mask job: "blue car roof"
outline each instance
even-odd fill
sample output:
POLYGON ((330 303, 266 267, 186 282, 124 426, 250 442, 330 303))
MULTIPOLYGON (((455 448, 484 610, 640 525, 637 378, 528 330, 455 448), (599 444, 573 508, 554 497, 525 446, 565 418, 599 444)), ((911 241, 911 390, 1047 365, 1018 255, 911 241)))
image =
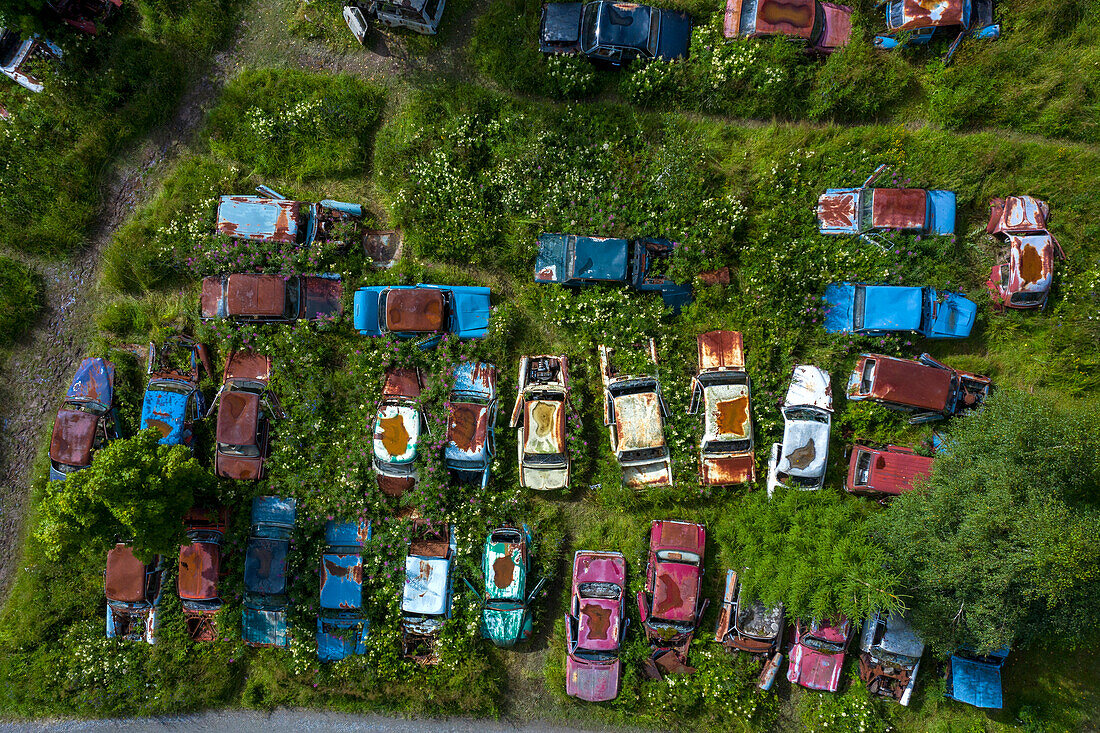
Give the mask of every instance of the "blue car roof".
POLYGON ((153 427, 162 433, 159 443, 165 445, 178 445, 182 443, 185 412, 189 395, 165 390, 153 389, 151 385, 144 395, 141 420, 141 429, 153 427))
POLYGON ((865 295, 864 320, 863 328, 871 330, 893 331, 898 330, 904 331, 920 329, 923 298, 923 289, 919 287, 877 286, 866 286, 865 295))
POLYGON ((113 400, 113 386, 115 371, 113 363, 105 359, 96 357, 84 359, 79 366, 72 382, 66 394, 67 399, 95 401, 106 407, 112 406, 113 400))
POLYGON ((608 238, 576 237, 574 257, 569 264, 569 279, 601 280, 626 283, 629 257, 629 242, 624 239, 608 238))
POLYGON ((217 214, 217 229, 221 233, 240 238, 291 243, 297 241, 302 208, 309 208, 298 202, 254 196, 220 196, 217 214))
POLYGON ((263 496, 253 498, 251 517, 251 523, 255 526, 264 525, 278 527, 293 528, 296 517, 296 500, 292 498, 287 498, 271 496, 263 496))
POLYGON ((1004 657, 999 657, 999 662, 993 663, 952 655, 950 661, 952 690, 949 698, 981 708, 1000 709, 1003 704, 1000 665, 1003 664, 1004 657))
POLYGON ((333 520, 327 520, 325 528, 325 542, 330 547, 362 547, 365 541, 369 540, 371 536, 371 524, 364 520, 356 521, 340 522, 333 520))
POLYGON ((286 591, 286 562, 289 546, 289 541, 254 537, 249 540, 246 552, 244 575, 244 580, 247 590, 253 593, 268 595, 279 595, 286 591))
POLYGON ((321 570, 320 605, 322 609, 333 610, 358 610, 362 608, 362 577, 363 563, 361 554, 347 554, 325 553, 321 559, 321 570))

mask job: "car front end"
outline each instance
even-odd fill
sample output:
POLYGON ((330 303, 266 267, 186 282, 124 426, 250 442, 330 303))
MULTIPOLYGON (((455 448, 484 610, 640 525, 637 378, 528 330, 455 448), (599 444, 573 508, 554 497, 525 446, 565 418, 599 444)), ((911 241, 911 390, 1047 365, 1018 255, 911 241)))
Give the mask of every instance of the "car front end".
POLYGON ((837 692, 845 654, 851 635, 851 626, 847 619, 841 617, 836 622, 828 621, 805 624, 798 620, 795 624, 795 636, 791 649, 787 678, 789 682, 814 690, 837 692))

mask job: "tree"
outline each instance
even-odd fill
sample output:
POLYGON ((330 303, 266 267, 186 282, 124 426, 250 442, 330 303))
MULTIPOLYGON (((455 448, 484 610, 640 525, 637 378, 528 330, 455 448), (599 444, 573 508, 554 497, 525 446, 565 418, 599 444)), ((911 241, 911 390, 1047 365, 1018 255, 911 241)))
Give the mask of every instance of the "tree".
POLYGON ((929 487, 900 497, 875 522, 876 530, 911 585, 913 621, 933 647, 944 654, 964 645, 986 651, 1043 638, 1070 645, 1100 621, 1100 468, 1100 409, 1083 405, 1064 411, 1025 393, 1007 390, 996 393, 979 413, 953 422, 945 453, 936 459, 929 487))
POLYGON ((46 556, 56 561, 76 544, 94 543, 109 546, 118 540, 132 542, 136 553, 144 557, 175 552, 184 539, 183 516, 192 505, 195 494, 212 486, 212 478, 184 446, 160 446, 156 429, 147 429, 128 439, 117 440, 97 452, 90 468, 69 475, 65 481, 50 482, 40 507, 41 521, 37 536, 44 544, 46 556))

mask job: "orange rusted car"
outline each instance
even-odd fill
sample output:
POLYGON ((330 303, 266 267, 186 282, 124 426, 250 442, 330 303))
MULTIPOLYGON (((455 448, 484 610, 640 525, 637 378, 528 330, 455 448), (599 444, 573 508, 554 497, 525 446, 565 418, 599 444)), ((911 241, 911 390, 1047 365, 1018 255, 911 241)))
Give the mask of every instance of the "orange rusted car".
POLYGON ((693 378, 693 393, 689 414, 696 414, 701 406, 704 411, 704 433, 700 446, 700 473, 702 484, 710 486, 721 486, 752 482, 755 478, 755 463, 754 440, 751 416, 751 382, 746 372, 742 334, 734 331, 712 331, 697 336, 699 373, 693 378))

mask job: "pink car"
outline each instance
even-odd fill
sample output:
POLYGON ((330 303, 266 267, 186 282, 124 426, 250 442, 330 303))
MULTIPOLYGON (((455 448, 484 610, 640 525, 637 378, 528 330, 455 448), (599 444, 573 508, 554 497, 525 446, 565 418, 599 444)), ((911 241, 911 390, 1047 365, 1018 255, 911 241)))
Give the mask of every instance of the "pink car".
POLYGON ((567 639, 566 682, 567 694, 582 700, 596 702, 615 699, 618 694, 622 668, 619 653, 629 621, 625 616, 625 561, 622 553, 610 552, 577 551, 574 560, 570 612, 565 618, 567 639))
POLYGON ((992 199, 990 219, 986 231, 1007 246, 1006 258, 999 264, 994 266, 986 283, 996 309, 1037 309, 1045 306, 1051 288, 1056 258, 1064 261, 1065 255, 1055 236, 1048 230, 1049 208, 1046 202, 1030 196, 1015 196, 1005 199, 992 199))
POLYGON ((787 677, 790 682, 811 689, 833 692, 838 690, 840 677, 846 651, 853 635, 853 629, 848 619, 841 616, 834 620, 814 621, 807 624, 801 620, 796 621, 794 638, 791 648, 787 677))
POLYGON ((675 649, 684 659, 699 622, 709 602, 704 600, 700 606, 706 531, 702 524, 662 520, 652 522, 651 537, 645 591, 638 593, 637 599, 642 624, 651 646, 656 649, 675 649))

